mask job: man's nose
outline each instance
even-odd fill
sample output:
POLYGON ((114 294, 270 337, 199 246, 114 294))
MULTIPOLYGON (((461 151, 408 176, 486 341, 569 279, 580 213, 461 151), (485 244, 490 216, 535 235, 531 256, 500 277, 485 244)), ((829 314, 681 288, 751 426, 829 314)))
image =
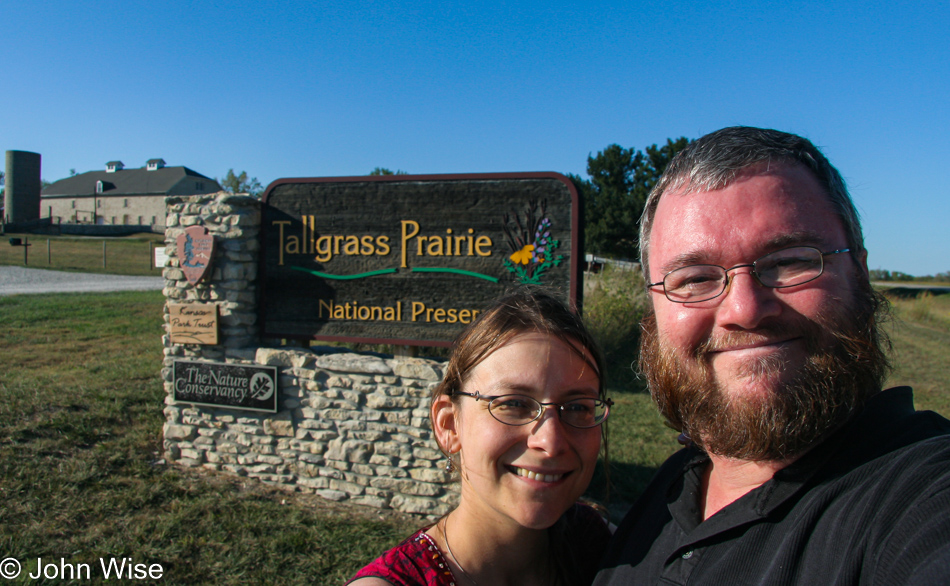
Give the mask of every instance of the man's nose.
POLYGON ((729 270, 726 290, 723 294, 724 298, 717 309, 717 325, 724 327, 738 327, 744 329, 755 329, 763 319, 780 314, 781 307, 775 296, 773 289, 763 286, 756 277, 751 266, 741 266, 729 270))

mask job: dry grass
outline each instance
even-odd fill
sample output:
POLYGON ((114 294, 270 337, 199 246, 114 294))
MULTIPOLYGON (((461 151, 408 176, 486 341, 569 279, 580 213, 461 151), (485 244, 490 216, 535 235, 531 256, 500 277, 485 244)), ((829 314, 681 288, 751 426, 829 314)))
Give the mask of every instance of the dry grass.
POLYGON ((913 385, 917 408, 937 411, 945 416, 950 416, 950 294, 935 295, 925 292, 898 293, 893 291, 886 292, 893 303, 893 318, 888 328, 894 347, 892 359, 895 369, 888 381, 889 385, 913 385))

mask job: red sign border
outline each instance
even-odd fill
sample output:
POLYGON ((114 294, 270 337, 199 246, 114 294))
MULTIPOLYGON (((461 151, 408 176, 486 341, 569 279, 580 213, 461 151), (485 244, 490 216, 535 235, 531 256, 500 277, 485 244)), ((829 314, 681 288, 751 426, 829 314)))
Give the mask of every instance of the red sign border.
MULTIPOLYGON (((552 179, 559 181, 568 188, 571 198, 571 244, 569 302, 578 313, 582 313, 582 274, 584 254, 583 246, 582 219, 583 208, 580 196, 571 180, 563 174, 556 172, 516 172, 512 173, 490 173, 360 176, 283 178, 275 180, 268 185, 262 196, 262 205, 267 205, 269 196, 276 187, 286 184, 373 182, 465 181, 475 180, 552 179)), ((353 343, 386 344, 409 346, 431 346, 450 347, 452 342, 410 339, 316 335, 307 336, 268 331, 263 309, 267 301, 265 284, 266 264, 264 249, 267 239, 267 226, 262 222, 259 236, 261 244, 259 262, 260 303, 258 312, 261 337, 353 343)))

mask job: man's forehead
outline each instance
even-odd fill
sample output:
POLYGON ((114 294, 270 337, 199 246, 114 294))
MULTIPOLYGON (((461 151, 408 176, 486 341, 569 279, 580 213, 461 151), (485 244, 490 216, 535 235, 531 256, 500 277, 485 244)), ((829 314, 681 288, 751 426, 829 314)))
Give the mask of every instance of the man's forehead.
MULTIPOLYGON (((834 214, 830 198, 813 173, 806 167, 798 163, 778 161, 757 163, 738 171, 728 184, 710 186, 695 182, 682 184, 665 192, 658 203, 656 215, 661 215, 661 210, 671 207, 680 209, 691 200, 702 199, 705 203, 698 209, 691 209, 691 213, 701 215, 714 215, 717 209, 726 205, 726 195, 742 194, 729 203, 743 211, 750 212, 763 203, 762 200, 751 197, 765 191, 777 195, 785 196, 787 204, 793 207, 811 205, 824 211, 834 214)), ((773 200, 765 202, 772 206, 776 203, 773 200)))
POLYGON ((651 237, 651 263, 661 268, 716 261, 708 257, 723 247, 731 245, 745 247, 744 254, 763 254, 782 247, 801 245, 820 246, 844 237, 843 226, 824 190, 809 169, 797 164, 773 163, 749 168, 738 174, 734 181, 721 188, 705 190, 694 186, 683 186, 665 193, 658 205, 651 237))

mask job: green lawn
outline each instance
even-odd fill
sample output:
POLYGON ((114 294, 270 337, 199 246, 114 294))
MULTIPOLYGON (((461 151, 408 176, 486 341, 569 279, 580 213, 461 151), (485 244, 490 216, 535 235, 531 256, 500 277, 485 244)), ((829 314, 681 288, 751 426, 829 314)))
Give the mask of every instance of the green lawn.
POLYGON ((167 466, 160 458, 164 393, 158 374, 161 367, 162 294, 156 291, 90 295, 71 294, 0 297, 0 353, 4 357, 0 378, 0 466, 0 553, 25 561, 40 558, 97 565, 99 557, 131 557, 137 562, 162 563, 167 583, 247 584, 252 583, 320 584, 342 583, 354 570, 412 530, 419 520, 356 507, 342 507, 311 496, 283 492, 252 481, 167 466))
MULTIPOLYGON (((104 293, 0 297, 0 355, 0 498, 0 554, 35 563, 37 559, 97 564, 100 557, 131 557, 137 562, 163 564, 166 583, 244 584, 248 583, 339 584, 371 558, 400 540, 422 522, 418 519, 370 509, 327 502, 313 496, 281 491, 250 480, 169 466, 160 459, 164 393, 160 379, 162 306, 161 292, 104 293)), ((916 387, 918 407, 950 414, 947 390, 950 376, 950 295, 897 300, 891 327, 896 368, 892 384, 911 384, 916 387)), ((661 462, 676 449, 675 433, 664 427, 645 394, 626 392, 622 382, 611 393, 617 402, 609 427, 613 503, 633 500, 661 462)), ((605 494, 602 469, 590 493, 599 498, 605 494)), ((616 358, 614 362, 629 365, 630 359, 616 358)))
POLYGON ((162 268, 151 268, 152 259, 151 250, 153 246, 164 246, 164 236, 159 234, 141 234, 132 236, 109 238, 13 234, 7 233, 0 242, 0 265, 21 266, 31 268, 111 274, 160 276, 162 268), (10 246, 9 238, 20 238, 22 242, 30 244, 24 259, 24 246, 10 246), (103 247, 105 243, 105 265, 103 261, 103 247))

